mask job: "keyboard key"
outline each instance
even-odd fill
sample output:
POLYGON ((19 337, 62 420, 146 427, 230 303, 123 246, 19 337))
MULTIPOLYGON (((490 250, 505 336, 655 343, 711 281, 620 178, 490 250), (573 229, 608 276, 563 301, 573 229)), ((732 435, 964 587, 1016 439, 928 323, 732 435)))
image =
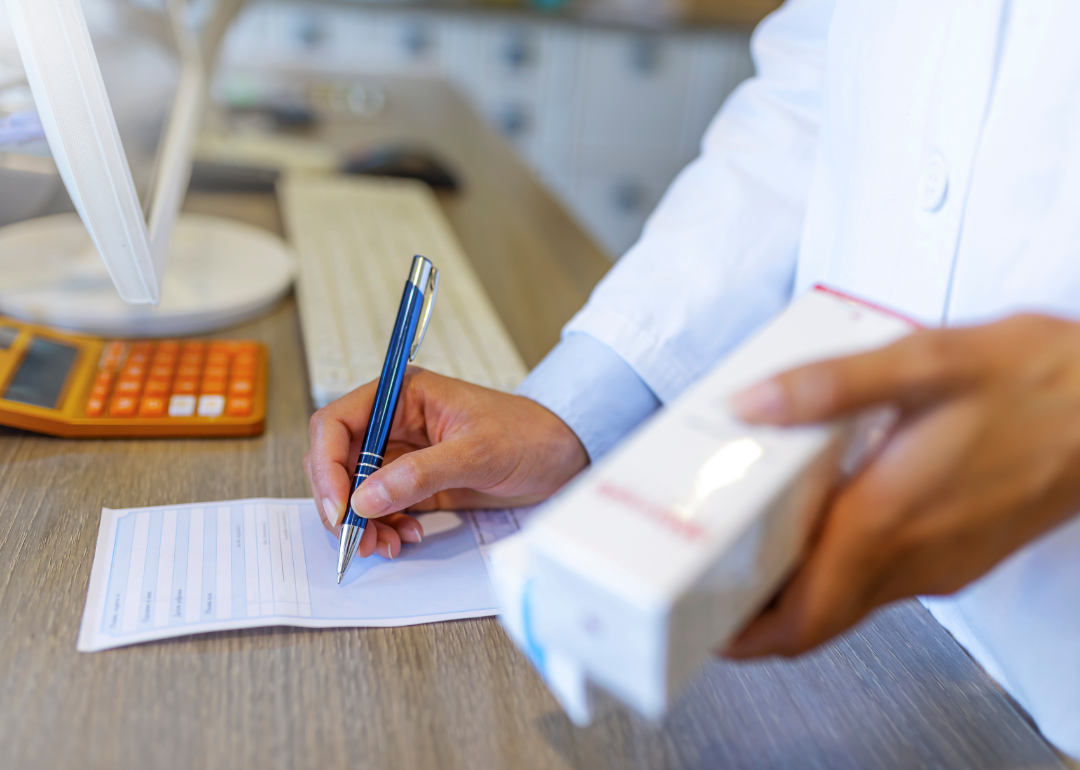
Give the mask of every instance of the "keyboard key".
POLYGON ((173 395, 169 401, 169 408, 168 412, 170 417, 189 417, 195 414, 196 400, 193 395, 173 395))
POLYGON ((93 397, 88 400, 86 407, 86 415, 90 417, 98 417, 102 415, 104 411, 105 403, 105 398, 93 397))
POLYGON ((227 411, 228 416, 247 416, 251 414, 252 406, 251 399, 246 397, 232 397, 228 400, 227 411))
POLYGON ((226 391, 226 382, 224 378, 207 378, 202 381, 199 392, 203 395, 223 395, 226 391))
POLYGON ((225 398, 220 395, 205 395, 199 397, 198 404, 198 415, 202 417, 218 417, 223 413, 225 404, 225 398))
POLYGON ((137 399, 132 396, 116 396, 113 400, 110 409, 110 415, 113 417, 129 417, 134 416, 137 405, 137 399))
POLYGON ((151 378, 146 384, 144 388, 144 395, 149 396, 165 397, 169 395, 172 389, 170 380, 164 379, 151 378))
POLYGON ((232 396, 250 396, 253 391, 253 381, 249 379, 234 379, 229 386, 229 394, 232 396))
POLYGON ((166 403, 164 398, 153 396, 143 397, 140 404, 139 413, 140 417, 162 417, 165 413, 166 403))
POLYGON ((177 394, 188 395, 194 395, 198 390, 198 380, 194 378, 177 378, 173 385, 173 392, 177 394))

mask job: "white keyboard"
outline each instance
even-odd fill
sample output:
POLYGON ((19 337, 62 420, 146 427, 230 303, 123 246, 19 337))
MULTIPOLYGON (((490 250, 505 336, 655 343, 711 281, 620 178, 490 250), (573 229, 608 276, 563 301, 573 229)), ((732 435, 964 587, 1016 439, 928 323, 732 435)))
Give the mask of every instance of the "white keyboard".
POLYGON ((320 408, 380 374, 413 256, 423 254, 440 270, 440 286, 432 320, 414 365, 499 390, 512 391, 526 375, 526 368, 463 253, 433 194, 424 184, 398 180, 287 175, 277 187, 287 234, 299 256, 297 295, 314 403, 320 408))

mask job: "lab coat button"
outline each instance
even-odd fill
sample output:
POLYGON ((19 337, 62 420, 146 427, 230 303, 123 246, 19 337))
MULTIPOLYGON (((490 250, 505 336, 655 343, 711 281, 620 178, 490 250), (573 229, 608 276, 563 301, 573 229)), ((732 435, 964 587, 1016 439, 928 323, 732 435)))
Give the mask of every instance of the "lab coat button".
POLYGON ((920 206, 927 212, 935 212, 939 210, 945 201, 948 187, 948 176, 944 161, 940 156, 935 154, 931 159, 923 176, 919 197, 920 206))

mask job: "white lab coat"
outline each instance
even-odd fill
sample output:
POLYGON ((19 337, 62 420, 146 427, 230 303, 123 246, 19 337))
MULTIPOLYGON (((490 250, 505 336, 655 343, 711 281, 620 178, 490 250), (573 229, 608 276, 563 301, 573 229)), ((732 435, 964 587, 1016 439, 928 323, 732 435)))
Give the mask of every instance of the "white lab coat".
MULTIPOLYGON (((589 334, 623 357, 660 400, 668 402, 798 293, 820 282, 903 312, 929 325, 981 322, 1028 309, 1080 319, 1080 2, 1072 0, 792 0, 760 26, 752 42, 759 75, 738 88, 706 133, 701 157, 679 176, 651 218, 640 241, 606 278, 566 331, 589 334)), ((1046 736, 1064 751, 1080 758, 1080 522, 1080 516, 1002 563, 994 572, 953 598, 927 601, 931 610, 1034 718, 1046 736)))

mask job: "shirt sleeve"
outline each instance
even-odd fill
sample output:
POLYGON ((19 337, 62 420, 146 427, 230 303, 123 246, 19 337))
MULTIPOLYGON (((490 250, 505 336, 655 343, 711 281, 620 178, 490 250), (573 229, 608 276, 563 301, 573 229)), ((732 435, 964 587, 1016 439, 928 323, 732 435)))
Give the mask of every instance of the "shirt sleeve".
POLYGON ((620 356, 662 403, 670 401, 791 300, 800 237, 815 163, 824 78, 826 44, 835 0, 790 0, 758 26, 751 43, 757 74, 736 89, 711 124, 703 140, 701 156, 678 176, 645 226, 642 237, 599 284, 584 308, 569 322, 563 334, 585 333, 620 356))
POLYGON ((516 392, 530 398, 552 411, 572 429, 584 445, 591 461, 595 462, 627 434, 659 408, 660 402, 636 372, 614 350, 587 334, 573 333, 565 336, 563 340, 531 373, 516 392))

